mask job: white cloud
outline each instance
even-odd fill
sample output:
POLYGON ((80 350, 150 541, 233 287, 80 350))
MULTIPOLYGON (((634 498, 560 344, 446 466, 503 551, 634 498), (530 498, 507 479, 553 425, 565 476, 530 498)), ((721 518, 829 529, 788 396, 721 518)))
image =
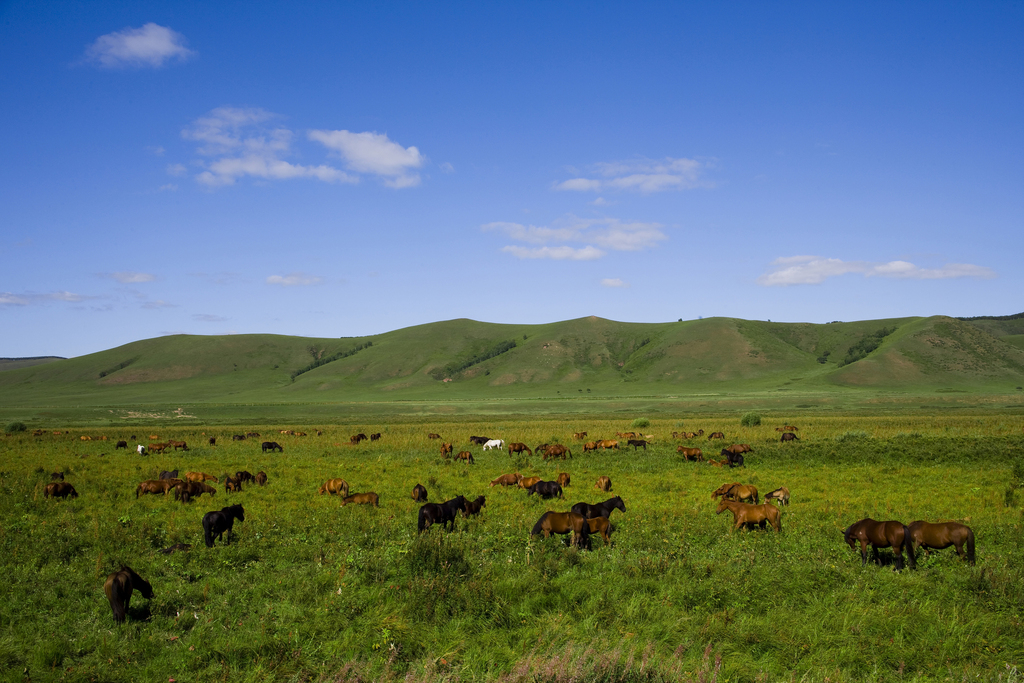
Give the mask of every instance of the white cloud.
POLYGON ((155 310, 172 307, 177 307, 177 305, 166 302, 162 300, 157 300, 153 301, 147 301, 140 306, 145 309, 155 310))
POLYGON ((784 286, 804 284, 819 284, 829 278, 852 273, 870 277, 883 277, 905 279, 944 279, 966 277, 989 279, 996 277, 996 273, 987 267, 970 264, 948 264, 936 269, 922 268, 910 262, 898 260, 885 263, 873 263, 861 261, 844 261, 834 258, 824 258, 816 256, 793 256, 780 258, 772 262, 774 269, 760 276, 757 282, 763 286, 784 286))
POLYGON ((569 216, 551 227, 527 225, 508 222, 494 222, 480 226, 485 231, 498 231, 504 233, 514 240, 532 245, 542 245, 542 248, 529 248, 518 246, 506 246, 502 250, 520 258, 585 259, 595 259, 605 255, 606 251, 636 251, 652 248, 667 238, 658 223, 624 222, 616 218, 582 219, 573 216, 569 216), (553 242, 572 242, 586 244, 585 249, 551 244, 553 242))
POLYGON ((146 150, 156 156, 163 156, 165 153, 165 148, 161 146, 147 146, 146 150))
POLYGON ((175 177, 181 177, 187 175, 187 168, 182 164, 179 163, 175 164, 170 164, 166 167, 166 171, 168 175, 175 177))
POLYGON ((601 285, 606 287, 619 288, 625 288, 629 287, 629 284, 618 278, 605 278, 601 280, 601 285))
POLYGON ((176 59, 183 62, 196 54, 186 47, 187 42, 184 36, 170 29, 151 22, 139 28, 129 28, 101 36, 86 49, 85 57, 87 61, 109 68, 130 66, 141 67, 162 67, 166 61, 176 59))
POLYGON ((66 291, 56 291, 42 294, 31 293, 17 294, 6 292, 0 292, 0 306, 24 306, 45 303, 52 301, 59 301, 71 303, 78 303, 98 297, 82 295, 66 291))
POLYGON ((420 176, 410 170, 422 167, 425 159, 415 146, 405 148, 389 139, 386 134, 371 132, 354 133, 346 130, 313 130, 308 133, 308 139, 319 142, 342 157, 348 169, 356 172, 373 174, 385 178, 385 184, 391 187, 399 188, 419 185, 420 176))
POLYGON ((646 194, 671 190, 680 190, 714 186, 709 181, 703 180, 702 176, 708 164, 694 159, 678 158, 666 158, 661 160, 643 159, 614 162, 604 162, 593 165, 590 171, 599 178, 577 177, 555 183, 553 189, 564 191, 597 192, 605 190, 635 191, 646 194))
POLYGON ((604 252, 592 246, 587 246, 579 249, 567 246, 545 247, 530 248, 517 246, 505 246, 501 250, 522 259, 582 260, 593 260, 604 256, 604 252))
POLYGON ((215 322, 224 322, 228 320, 228 318, 222 316, 210 314, 193 314, 192 318, 197 321, 214 323, 215 322))
POLYGON ((152 274, 139 272, 122 271, 112 273, 108 276, 123 284, 128 284, 150 282, 155 280, 156 276, 152 274))
POLYGON ((178 191, 178 185, 171 183, 166 184, 162 185, 158 188, 158 191, 178 191))
POLYGON ((23 296, 14 294, 9 292, 0 292, 0 306, 24 306, 30 303, 29 299, 23 296))
POLYGON ((273 275, 266 278, 266 283, 284 286, 302 286, 315 285, 322 282, 323 278, 316 276, 312 276, 301 273, 293 273, 285 276, 273 275))

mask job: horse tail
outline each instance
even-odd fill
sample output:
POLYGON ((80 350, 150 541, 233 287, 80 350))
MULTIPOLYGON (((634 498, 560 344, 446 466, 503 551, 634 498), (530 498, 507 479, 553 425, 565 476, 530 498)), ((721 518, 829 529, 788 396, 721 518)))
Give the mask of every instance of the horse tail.
POLYGON ((119 576, 114 574, 105 586, 107 596, 111 606, 115 622, 122 623, 126 620, 126 598, 125 591, 119 576))
POLYGON ((975 563, 975 536, 973 530, 968 527, 967 530, 968 533, 967 538, 967 558, 969 563, 973 566, 975 563))
POLYGON ((206 517, 204 517, 202 521, 204 530, 204 537, 205 543, 208 548, 214 547, 212 524, 212 520, 206 517))
POLYGON ((916 562, 914 550, 914 545, 909 528, 905 525, 903 525, 904 541, 904 546, 907 552, 909 565, 911 569, 916 569, 916 562))
POLYGON ((418 514, 418 532, 423 532, 425 529, 426 516, 425 513, 425 508, 421 507, 418 514))

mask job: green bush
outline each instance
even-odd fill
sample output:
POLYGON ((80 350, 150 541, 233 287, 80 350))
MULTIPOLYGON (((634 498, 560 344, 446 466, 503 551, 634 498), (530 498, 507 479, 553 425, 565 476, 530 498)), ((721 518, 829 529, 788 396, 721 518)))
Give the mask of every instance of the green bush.
POLYGON ((23 422, 18 421, 7 424, 5 432, 12 433, 23 432, 27 430, 27 426, 23 422))
POLYGON ((631 422, 630 426, 633 428, 646 428, 650 426, 650 420, 646 418, 636 418, 631 422))
POLYGON ((741 419, 741 426, 748 427, 757 426, 761 425, 761 418, 760 414, 751 412, 743 415, 741 419))

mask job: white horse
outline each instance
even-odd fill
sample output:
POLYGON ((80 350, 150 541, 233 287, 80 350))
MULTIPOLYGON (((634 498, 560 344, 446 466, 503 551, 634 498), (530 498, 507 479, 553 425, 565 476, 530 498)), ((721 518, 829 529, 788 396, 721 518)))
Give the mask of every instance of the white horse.
POLYGON ((497 448, 500 450, 504 450, 505 446, 505 442, 500 439, 491 439, 483 444, 483 450, 485 451, 490 449, 497 448))
POLYGON ((144 446, 140 444, 137 447, 137 451, 139 455, 145 455, 146 450, 145 446, 144 446))

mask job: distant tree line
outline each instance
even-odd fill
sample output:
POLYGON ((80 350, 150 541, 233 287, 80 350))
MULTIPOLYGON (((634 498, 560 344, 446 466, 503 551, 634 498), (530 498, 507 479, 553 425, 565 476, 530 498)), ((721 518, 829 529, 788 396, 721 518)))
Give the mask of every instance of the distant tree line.
POLYGON ((838 364, 839 368, 862 359, 879 347, 885 337, 896 331, 896 327, 890 328, 882 328, 871 334, 864 337, 849 348, 845 357, 838 364))
POLYGON ((129 366, 137 360, 137 357, 129 359, 118 364, 99 373, 99 377, 102 378, 119 370, 129 366))
POLYGON ((300 375, 334 361, 351 356, 364 349, 372 346, 372 341, 368 341, 351 349, 325 357, 320 357, 301 369, 297 369, 291 373, 291 379, 293 380, 300 375))
POLYGON ((1003 316, 986 316, 964 317, 957 317, 956 319, 963 321, 991 320, 998 321, 1004 321, 1024 319, 1024 312, 1003 316))
POLYGON ((485 350, 467 359, 459 361, 454 361, 442 367, 433 369, 430 374, 435 380, 441 380, 447 377, 450 377, 472 366, 504 353, 518 346, 515 340, 509 340, 500 342, 485 350))

